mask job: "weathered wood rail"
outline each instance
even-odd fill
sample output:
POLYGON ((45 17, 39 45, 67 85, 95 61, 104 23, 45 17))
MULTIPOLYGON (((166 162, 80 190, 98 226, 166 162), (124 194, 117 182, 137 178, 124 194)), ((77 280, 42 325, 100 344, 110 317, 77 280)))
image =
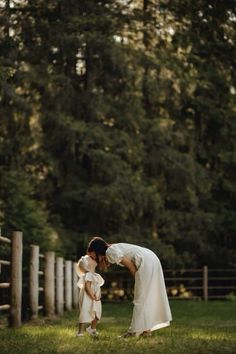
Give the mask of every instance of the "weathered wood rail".
POLYGON ((6 243, 10 245, 10 255, 9 260, 0 259, 0 272, 3 265, 4 266, 10 266, 11 268, 10 277, 9 282, 0 283, 0 288, 10 288, 10 299, 9 303, 0 305, 0 311, 6 310, 10 311, 9 321, 10 325, 16 328, 21 327, 21 316, 22 282, 22 252, 23 254, 22 237, 23 237, 22 232, 14 231, 11 239, 7 237, 0 236, 0 242, 6 243))
MULTIPOLYGON (((187 299, 191 300, 195 299, 202 300, 217 300, 236 299, 236 269, 212 269, 207 266, 203 266, 202 268, 196 269, 164 269, 164 274, 165 282, 169 299, 187 299)), ((128 272, 124 270, 120 270, 116 269, 115 271, 108 271, 104 276, 106 281, 102 289, 103 297, 103 301, 118 301, 131 300, 133 296, 133 289, 134 281, 128 272)))
MULTIPOLYGON (((31 245, 30 249, 29 280, 28 288, 29 294, 29 303, 30 317, 33 321, 38 318, 39 310, 43 310, 43 314, 48 317, 52 317, 56 314, 62 314, 64 310, 71 310, 78 307, 78 293, 76 267, 76 263, 69 260, 65 260, 61 257, 56 257, 55 252, 49 251, 41 254, 39 245, 31 245), (39 304, 40 293, 43 293, 43 303, 39 304)), ((23 236, 22 232, 17 231, 13 233, 11 238, 0 236, 0 241, 9 245, 9 259, 0 259, 0 289, 9 289, 8 298, 9 302, 0 304, 0 313, 7 310, 10 311, 9 321, 9 325, 16 328, 20 327, 22 323, 22 296, 23 274, 22 260, 23 256, 23 236), (1 282, 1 271, 4 266, 10 267, 9 277, 9 281, 1 282)))
POLYGON ((173 270, 164 270, 166 284, 170 298, 189 299, 197 299, 212 300, 221 299, 219 300, 231 299, 236 296, 236 269, 214 269, 207 266, 203 266, 203 268, 195 269, 173 270))

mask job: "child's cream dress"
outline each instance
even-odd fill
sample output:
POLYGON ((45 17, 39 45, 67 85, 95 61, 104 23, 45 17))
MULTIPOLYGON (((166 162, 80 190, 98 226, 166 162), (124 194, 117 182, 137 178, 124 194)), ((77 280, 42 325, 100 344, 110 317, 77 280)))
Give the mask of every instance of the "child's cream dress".
POLYGON ((87 256, 82 257, 83 261, 83 267, 85 263, 87 268, 85 273, 81 272, 81 268, 80 270, 78 266, 77 272, 79 276, 79 280, 77 285, 80 289, 79 294, 79 308, 80 312, 79 319, 79 323, 91 323, 96 317, 99 321, 101 319, 102 309, 101 300, 97 301, 91 299, 85 290, 85 282, 90 280, 91 284, 91 288, 96 297, 100 299, 101 295, 101 287, 104 283, 104 279, 99 274, 95 272, 95 268, 93 264, 94 260, 87 260, 91 257, 87 256))
POLYGON ((110 263, 115 263, 122 266, 121 262, 123 257, 126 257, 132 261, 138 269, 135 275, 134 298, 133 303, 134 305, 132 318, 129 332, 134 333, 138 335, 145 331, 151 330, 152 331, 168 326, 172 318, 166 291, 162 267, 158 257, 151 250, 138 246, 126 243, 119 243, 110 245, 106 252, 106 257, 110 263))

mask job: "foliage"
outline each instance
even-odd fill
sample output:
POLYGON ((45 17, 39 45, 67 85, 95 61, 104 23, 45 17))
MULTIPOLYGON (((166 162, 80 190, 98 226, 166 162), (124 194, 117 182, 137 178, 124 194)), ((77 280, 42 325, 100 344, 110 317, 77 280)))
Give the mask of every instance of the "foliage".
POLYGON ((51 241, 50 239, 51 231, 47 223, 47 214, 42 204, 42 203, 35 201, 34 192, 27 179, 22 172, 18 171, 3 172, 2 172, 0 197, 1 203, 1 208, 0 223, 5 235, 9 236, 12 231, 16 230, 24 232, 24 244, 28 249, 30 244, 36 244, 40 243, 41 249, 46 249, 51 246, 51 241))
POLYGON ((1 22, 0 67, 1 130, 0 147, 1 177, 3 181, 0 200, 2 206, 1 223, 23 229, 27 240, 43 243, 46 235, 54 235, 54 246, 58 251, 76 259, 80 253, 85 251, 87 242, 91 235, 99 234, 111 242, 122 241, 133 242, 150 247, 162 258, 165 265, 173 267, 201 266, 206 263, 213 267, 232 267, 236 266, 235 221, 235 93, 235 4, 233 0, 223 1, 198 0, 193 3, 187 0, 135 1, 127 2, 104 0, 100 1, 50 0, 46 2, 36 0, 31 3, 27 2, 2 1, 3 18, 1 22))

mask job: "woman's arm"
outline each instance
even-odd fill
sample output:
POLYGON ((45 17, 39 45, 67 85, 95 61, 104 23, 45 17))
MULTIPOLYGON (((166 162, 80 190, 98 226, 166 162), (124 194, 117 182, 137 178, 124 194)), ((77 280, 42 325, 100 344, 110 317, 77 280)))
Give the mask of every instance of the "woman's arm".
POLYGON ((127 257, 123 257, 123 258, 120 263, 129 269, 129 270, 133 276, 134 276, 137 270, 137 269, 134 263, 128 258, 127 257))

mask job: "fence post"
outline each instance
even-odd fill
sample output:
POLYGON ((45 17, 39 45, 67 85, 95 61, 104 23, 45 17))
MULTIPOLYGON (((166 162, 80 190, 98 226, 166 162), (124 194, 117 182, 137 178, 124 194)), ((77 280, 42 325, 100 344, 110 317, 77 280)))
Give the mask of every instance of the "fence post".
POLYGON ((57 314, 62 314, 64 310, 64 286, 63 267, 63 258, 61 257, 57 257, 56 260, 56 310, 57 314))
POLYGON ((55 252, 50 251, 45 253, 45 257, 44 284, 44 293, 45 311, 45 315, 50 317, 54 315, 55 313, 55 252))
POLYGON ((77 285, 78 280, 77 271, 76 272, 77 267, 77 263, 75 262, 73 262, 73 278, 72 282, 73 290, 73 307, 76 308, 78 307, 78 301, 79 289, 77 285))
POLYGON ((37 245, 31 245, 30 248, 30 264, 29 285, 29 292, 30 300, 29 298, 31 319, 33 320, 37 318, 38 316, 39 293, 39 246, 37 245))
POLYGON ((67 261, 69 260, 65 261, 65 306, 66 310, 71 310, 72 308, 72 261, 67 261))
POLYGON ((12 240, 11 271, 11 296, 10 319, 10 324, 12 327, 19 328, 21 325, 22 298, 22 264, 23 242, 23 236, 22 232, 18 231, 14 231, 12 236, 12 240))
POLYGON ((208 299, 208 266, 204 266, 203 269, 203 298, 206 302, 208 299))

